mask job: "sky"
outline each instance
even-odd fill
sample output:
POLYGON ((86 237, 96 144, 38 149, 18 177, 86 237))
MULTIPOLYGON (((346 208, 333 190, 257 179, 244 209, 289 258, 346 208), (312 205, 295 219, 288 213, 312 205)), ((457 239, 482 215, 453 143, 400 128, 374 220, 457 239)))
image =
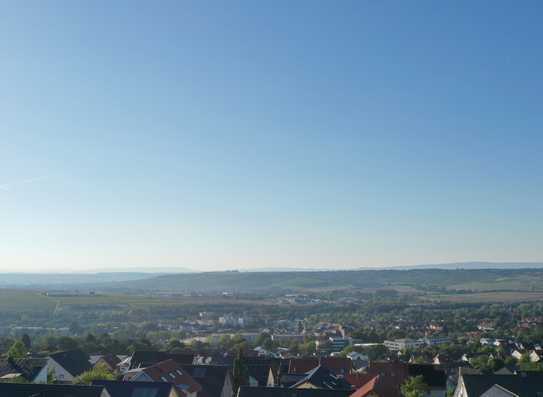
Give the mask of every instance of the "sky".
POLYGON ((48 1, 1 1, 0 10, 0 271, 72 272, 76 271, 187 268, 195 270, 250 269, 267 267, 346 268, 468 261, 543 261, 543 45, 543 4, 539 1, 272 1, 48 1))

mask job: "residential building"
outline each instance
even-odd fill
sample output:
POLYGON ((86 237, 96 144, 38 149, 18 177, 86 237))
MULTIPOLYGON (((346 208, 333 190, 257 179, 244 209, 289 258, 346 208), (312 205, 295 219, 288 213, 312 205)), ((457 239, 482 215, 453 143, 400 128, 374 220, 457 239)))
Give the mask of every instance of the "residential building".
POLYGON ((492 374, 488 375, 480 374, 467 374, 460 370, 458 384, 454 393, 454 397, 540 397, 543 393, 543 373, 537 372, 523 373, 515 375, 500 375, 492 374))
POLYGON ((132 356, 130 360, 130 369, 132 369, 148 367, 160 362, 165 361, 170 359, 181 365, 192 365, 194 358, 194 353, 173 353, 158 351, 145 351, 135 351, 132 356))
POLYGON ((103 387, 97 386, 63 385, 55 384, 38 384, 4 383, 0 383, 0 396, 5 397, 112 397, 103 387))
POLYGON ((106 367, 109 371, 114 372, 116 372, 121 361, 118 357, 112 354, 107 354, 99 357, 96 361, 94 365, 94 367, 98 366, 102 366, 106 367))
POLYGON ((174 385, 179 393, 184 397, 197 397, 198 393, 202 390, 202 386, 185 370, 177 363, 171 359, 167 360, 148 367, 131 370, 124 376, 124 381, 139 382, 166 382, 174 385))
POLYGON ((202 390, 198 393, 198 397, 232 397, 233 393, 232 386, 232 377, 230 367, 223 365, 189 365, 181 367, 190 374, 194 380, 201 384, 202 390))
POLYGON ((352 386, 342 377, 335 375, 332 371, 325 367, 319 365, 319 366, 308 372, 294 384, 289 388, 298 389, 323 389, 346 390, 351 390, 352 386))
POLYGON ((439 369, 432 365, 416 364, 408 364, 400 362, 372 362, 368 368, 363 372, 348 376, 346 379, 358 387, 351 397, 401 397, 401 386, 409 377, 422 376, 425 383, 429 386, 429 390, 425 397, 445 397, 447 385, 447 376, 444 370, 439 369))
POLYGON ((50 372, 56 380, 57 382, 66 383, 72 383, 76 377, 89 370, 93 368, 92 367, 89 361, 89 356, 81 350, 76 349, 74 350, 55 353, 47 357, 46 370, 46 376, 50 372))
POLYGON ((242 386, 240 389, 237 397, 347 397, 351 394, 351 390, 316 389, 291 389, 279 387, 256 387, 242 386))
POLYGON ((27 357, 19 359, 8 359, 0 361, 0 381, 4 381, 8 380, 12 381, 21 380, 30 383, 47 383, 47 359, 43 358, 25 358, 27 357))
POLYGON ((93 386, 103 387, 110 397, 183 397, 181 393, 178 392, 175 386, 169 383, 161 382, 134 382, 112 381, 97 380, 92 382, 93 386))

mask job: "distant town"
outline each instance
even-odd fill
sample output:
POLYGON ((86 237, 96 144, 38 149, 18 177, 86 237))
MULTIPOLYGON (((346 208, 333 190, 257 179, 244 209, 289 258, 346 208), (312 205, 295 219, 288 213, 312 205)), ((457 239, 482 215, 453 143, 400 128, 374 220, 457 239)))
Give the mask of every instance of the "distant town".
MULTIPOLYGON (((134 286, 126 282, 88 285, 66 283, 48 288, 16 285, 0 289, 0 353, 0 395, 18 395, 9 388, 21 387, 40 393, 44 390, 67 390, 74 396, 145 396, 156 388, 154 396, 209 397, 297 396, 304 397, 337 396, 353 397, 448 396, 493 396, 504 388, 513 395, 528 396, 543 385, 543 293, 533 281, 543 276, 542 269, 460 270, 422 270, 303 273, 255 274, 228 273, 232 284, 255 281, 246 288, 198 289, 200 275, 169 275, 169 280, 194 278, 194 289, 165 289, 151 276, 134 286), (302 285, 304 274, 308 279, 323 278, 328 281, 315 286, 294 285, 293 278, 302 285), (268 289, 262 280, 281 283, 290 277, 287 287, 268 289)), ((211 272, 206 277, 209 288, 226 275, 211 272)))

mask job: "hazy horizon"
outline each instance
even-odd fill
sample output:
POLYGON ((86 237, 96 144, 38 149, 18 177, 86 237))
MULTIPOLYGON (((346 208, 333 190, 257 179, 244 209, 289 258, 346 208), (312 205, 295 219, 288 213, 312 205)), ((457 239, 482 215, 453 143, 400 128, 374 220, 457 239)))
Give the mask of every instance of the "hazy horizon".
POLYGON ((185 267, 197 270, 253 269, 275 267, 348 268, 473 261, 496 262, 538 262, 542 259, 543 220, 543 91, 542 70, 543 3, 528 0, 519 5, 508 2, 390 3, 349 1, 319 4, 310 1, 259 3, 243 1, 234 4, 166 1, 155 4, 129 1, 61 2, 3 2, 0 51, 2 125, 0 132, 0 272, 87 272, 91 269, 156 268, 185 267))

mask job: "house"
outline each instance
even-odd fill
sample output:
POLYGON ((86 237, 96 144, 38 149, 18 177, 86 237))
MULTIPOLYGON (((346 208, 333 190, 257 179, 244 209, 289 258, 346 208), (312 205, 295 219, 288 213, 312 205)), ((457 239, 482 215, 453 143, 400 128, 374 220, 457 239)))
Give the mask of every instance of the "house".
POLYGON ((255 357, 245 357, 244 360, 248 368, 249 380, 249 385, 254 386, 265 386, 267 385, 274 386, 274 375, 278 372, 281 362, 281 360, 274 358, 259 356, 255 357))
POLYGON ((9 359, 0 361, 0 381, 21 379, 29 383, 47 383, 47 360, 43 358, 34 358, 26 357, 19 359, 9 359))
POLYGON ((241 386, 239 391, 237 397, 347 397, 351 394, 351 390, 316 389, 292 389, 277 387, 259 387, 241 386))
POLYGON ((286 388, 290 388, 301 380, 306 377, 306 374, 292 374, 287 373, 283 374, 279 374, 278 380, 272 385, 286 388))
POLYGON ((173 353, 157 351, 135 351, 130 359, 130 369, 142 368, 151 366, 157 363, 171 359, 180 365, 189 365, 193 364, 194 358, 194 353, 173 353))
POLYGON ((323 389, 346 390, 352 390, 352 385, 347 382, 343 377, 336 376, 330 369, 320 365, 308 372, 300 379, 289 388, 296 389, 323 389))
POLYGON ((503 387, 499 385, 495 384, 491 388, 481 395, 481 397, 519 397, 518 395, 511 392, 503 387))
POLYGON ((384 397, 395 394, 395 391, 390 389, 392 385, 388 384, 383 379, 380 375, 375 375, 367 382, 350 395, 350 397, 384 397))
POLYGON ((45 373, 51 372, 57 381, 63 383, 71 383, 78 376, 92 368, 89 360, 89 356, 81 350, 77 349, 74 350, 54 353, 47 358, 47 372, 45 373))
POLYGON ((125 374, 124 379, 126 381, 137 382, 164 382, 172 384, 176 387, 178 392, 184 397, 197 397, 198 393, 202 390, 202 386, 185 370, 177 363, 171 359, 167 360, 148 367, 131 370, 125 374))
POLYGON ((337 375, 344 375, 353 371, 353 363, 351 359, 342 357, 306 357, 304 358, 293 358, 288 361, 288 373, 293 374, 303 374, 315 368, 320 365, 327 368, 337 375))
POLYGON ((157 397, 182 397, 173 384, 161 382, 134 382, 112 381, 97 380, 92 382, 92 385, 101 387, 106 390, 110 397, 135 397, 139 396, 144 397, 148 396, 157 397))
POLYGON ((436 368, 436 366, 424 364, 410 364, 408 367, 408 376, 411 377, 422 376, 424 382, 429 388, 428 392, 425 396, 434 397, 444 397, 447 393, 447 375, 444 370, 436 368))
POLYGON ((447 365, 451 361, 449 357, 448 356, 444 354, 438 353, 432 359, 432 363, 435 365, 447 365))
POLYGON ((373 374, 370 374, 362 372, 354 372, 345 376, 345 380, 349 382, 353 387, 356 391, 358 389, 374 378, 377 375, 373 374))
POLYGON ((367 377, 368 381, 357 389, 352 395, 352 397, 363 397, 367 396, 384 397, 401 397, 400 387, 408 377, 408 365, 400 362, 390 362, 371 362, 369 367, 363 372, 367 377))
POLYGON ((321 357, 319 361, 319 365, 324 367, 332 371, 336 375, 345 375, 352 372, 353 368, 353 362, 350 358, 344 357, 321 357))
POLYGON ((313 369, 319 365, 319 359, 316 357, 307 357, 303 358, 293 358, 288 361, 288 374, 302 374, 307 372, 313 369))
POLYGON ((454 393, 454 397, 503 397, 507 396, 516 397, 540 397, 543 393, 543 373, 538 372, 522 373, 515 375, 499 375, 493 374, 489 375, 479 374, 465 374, 461 369, 458 384, 454 393))
POLYGON ((0 383, 0 396, 11 397, 28 397, 32 396, 41 397, 111 397, 107 391, 103 387, 97 386, 62 385, 56 384, 31 384, 9 383, 0 383))
POLYGON ((541 359, 539 353, 534 350, 531 350, 528 355, 530 362, 535 363, 535 362, 539 362, 541 359))
POLYGON ((347 354, 347 358, 351 359, 352 364, 353 369, 359 369, 367 367, 369 363, 369 358, 367 355, 354 351, 347 354))
POLYGON ((425 337, 423 340, 426 345, 430 346, 434 346, 444 344, 446 344, 450 342, 450 338, 446 336, 433 336, 431 337, 425 337))
POLYGON ((186 371, 201 385, 202 389, 198 394, 198 397, 233 397, 233 385, 231 372, 229 366, 211 365, 190 365, 181 367, 186 371))
MULTIPOLYGON (((444 370, 439 369, 432 365, 422 364, 408 364, 400 362, 372 362, 368 368, 363 373, 358 375, 360 381, 353 379, 353 383, 359 388, 353 393, 353 397, 377 396, 382 397, 401 397, 401 386, 409 377, 422 376, 425 383, 429 386, 429 390, 426 396, 431 397, 442 397, 446 395, 447 383, 447 376, 444 370), (362 378, 363 374, 365 375, 365 379, 362 378), (364 379, 366 382, 361 384, 364 379)), ((350 380, 351 376, 346 378, 350 380)))
POLYGON ((316 344, 317 349, 321 351, 336 352, 340 352, 352 343, 350 338, 336 337, 331 336, 327 339, 321 341, 317 339, 316 344))
POLYGON ((271 368, 266 365, 247 365, 249 380, 249 386, 265 386, 268 384, 268 380, 271 368))
POLYGON ((131 361, 131 356, 129 356, 122 359, 121 360, 118 365, 118 370, 121 374, 125 374, 128 370, 129 372, 131 361))
POLYGON ((112 372, 116 372, 121 361, 118 357, 112 354, 107 354, 99 357, 96 361, 94 365, 94 367, 99 366, 104 366, 109 370, 112 372))

